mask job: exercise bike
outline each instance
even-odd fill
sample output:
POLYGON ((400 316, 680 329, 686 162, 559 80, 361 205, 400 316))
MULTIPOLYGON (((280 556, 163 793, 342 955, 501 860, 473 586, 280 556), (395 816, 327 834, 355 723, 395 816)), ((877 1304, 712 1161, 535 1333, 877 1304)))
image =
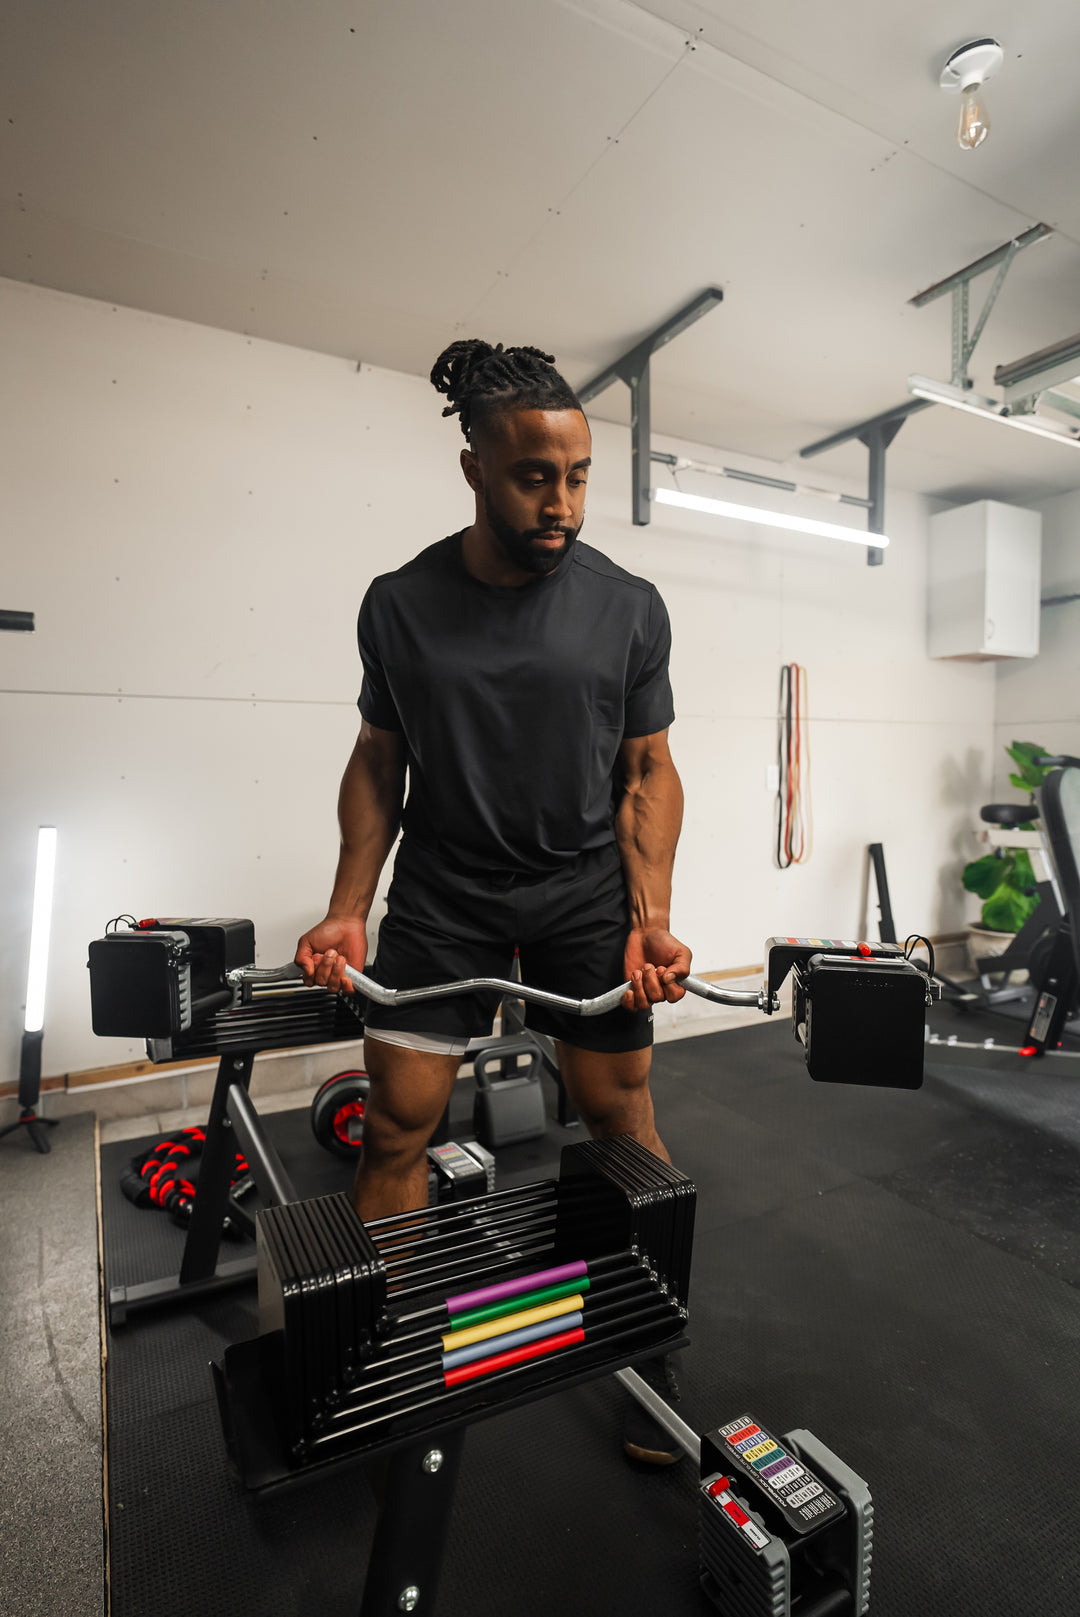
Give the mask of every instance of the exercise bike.
POLYGON ((976 958, 977 981, 973 984, 958 983, 937 972, 936 977, 946 991, 945 1000, 963 1010, 979 1009, 994 1013, 1003 1005, 1032 995, 1032 1005, 1018 1054, 1035 1058, 1059 1047, 1066 1024, 1080 1009, 1080 959, 1072 917, 1080 913, 1080 894, 1067 899, 1063 890, 1076 867, 1075 782, 1080 780, 1080 761, 1068 755, 1040 756, 1034 762, 1052 770, 1038 790, 1035 804, 988 804, 980 810, 981 819, 996 830, 990 836, 996 847, 1023 846, 1042 859, 1043 879, 1036 882, 1037 906, 1003 954, 976 958), (1009 983, 1011 973, 1026 969, 1028 986, 1009 983), (991 974, 1003 974, 1003 980, 995 986, 991 974), (1034 823, 1035 831, 1018 829, 1034 823))

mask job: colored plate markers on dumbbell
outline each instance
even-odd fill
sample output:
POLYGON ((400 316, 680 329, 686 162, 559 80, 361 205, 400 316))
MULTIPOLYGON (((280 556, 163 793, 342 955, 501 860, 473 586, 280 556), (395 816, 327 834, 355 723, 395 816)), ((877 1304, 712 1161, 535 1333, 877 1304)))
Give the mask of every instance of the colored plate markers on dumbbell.
POLYGON ((542 1340, 499 1353, 490 1358, 444 1371, 445 1385, 449 1388, 466 1381, 503 1370, 566 1347, 577 1345, 585 1341, 585 1330, 579 1327, 542 1340))
POLYGON ((583 1260, 577 1260, 521 1277, 501 1282, 446 1298, 446 1305, 449 1316, 454 1317, 465 1311, 528 1293, 541 1288, 586 1277, 589 1265, 583 1260))
POLYGON ((518 1311, 525 1306, 536 1306, 588 1291, 590 1287, 590 1281, 587 1275, 581 1279, 566 1281, 558 1285, 544 1287, 539 1290, 469 1310, 453 1316, 451 1328, 455 1330, 483 1323, 518 1311))
POLYGON ((442 1335, 444 1380, 447 1388, 584 1341, 584 1293, 590 1287, 586 1262, 576 1261, 446 1299, 451 1329, 442 1335))
MULTIPOLYGON (((561 1299, 536 1306, 524 1306, 502 1317, 459 1330, 453 1330, 443 1335, 442 1340, 444 1351, 484 1341, 497 1341, 507 1333, 520 1328, 547 1321, 582 1310, 585 1299, 580 1292, 561 1299)), ((531 1298, 525 1297, 522 1302, 527 1305, 531 1298)))

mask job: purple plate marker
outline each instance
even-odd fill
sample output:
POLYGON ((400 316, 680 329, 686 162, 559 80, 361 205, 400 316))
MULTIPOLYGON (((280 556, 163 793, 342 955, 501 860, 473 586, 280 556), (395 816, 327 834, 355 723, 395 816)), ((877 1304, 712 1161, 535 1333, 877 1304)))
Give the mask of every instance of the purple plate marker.
POLYGON ((584 1259, 573 1262, 526 1276, 506 1281, 447 1299, 446 1306, 451 1316, 463 1311, 517 1295, 585 1276, 589 1269, 584 1259))

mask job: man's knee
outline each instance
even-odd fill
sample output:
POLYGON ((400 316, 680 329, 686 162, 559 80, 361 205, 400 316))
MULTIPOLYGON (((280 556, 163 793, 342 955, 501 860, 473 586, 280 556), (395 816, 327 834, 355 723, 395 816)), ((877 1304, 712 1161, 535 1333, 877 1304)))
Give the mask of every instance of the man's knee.
POLYGON ((371 1163, 406 1168, 418 1162, 447 1105, 458 1066, 458 1060, 384 1045, 374 1052, 369 1047, 366 1056, 371 1084, 364 1115, 364 1155, 371 1163))
POLYGON ((638 1120, 646 1116, 651 1119, 652 1105, 648 1082, 651 1060, 651 1049, 617 1053, 595 1052, 560 1043, 559 1048, 560 1067, 564 1082, 584 1122, 595 1133, 613 1133, 633 1132, 638 1120))
POLYGON ((363 1136, 364 1154, 369 1163, 410 1165, 421 1157, 438 1121, 438 1115, 429 1120, 425 1118, 419 1125, 389 1109, 385 1110, 379 1106, 373 1089, 365 1108, 363 1136))

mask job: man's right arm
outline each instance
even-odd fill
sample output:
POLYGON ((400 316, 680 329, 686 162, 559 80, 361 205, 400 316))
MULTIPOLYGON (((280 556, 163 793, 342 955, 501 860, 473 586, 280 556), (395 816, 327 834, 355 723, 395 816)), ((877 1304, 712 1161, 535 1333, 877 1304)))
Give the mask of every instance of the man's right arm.
POLYGON ((326 918, 299 939, 295 959, 303 969, 305 983, 352 992, 344 973, 345 964, 362 971, 367 957, 366 923, 381 872, 398 833, 404 797, 406 764, 404 738, 400 733, 377 728, 364 721, 344 774, 339 795, 340 855, 332 894, 326 918))

